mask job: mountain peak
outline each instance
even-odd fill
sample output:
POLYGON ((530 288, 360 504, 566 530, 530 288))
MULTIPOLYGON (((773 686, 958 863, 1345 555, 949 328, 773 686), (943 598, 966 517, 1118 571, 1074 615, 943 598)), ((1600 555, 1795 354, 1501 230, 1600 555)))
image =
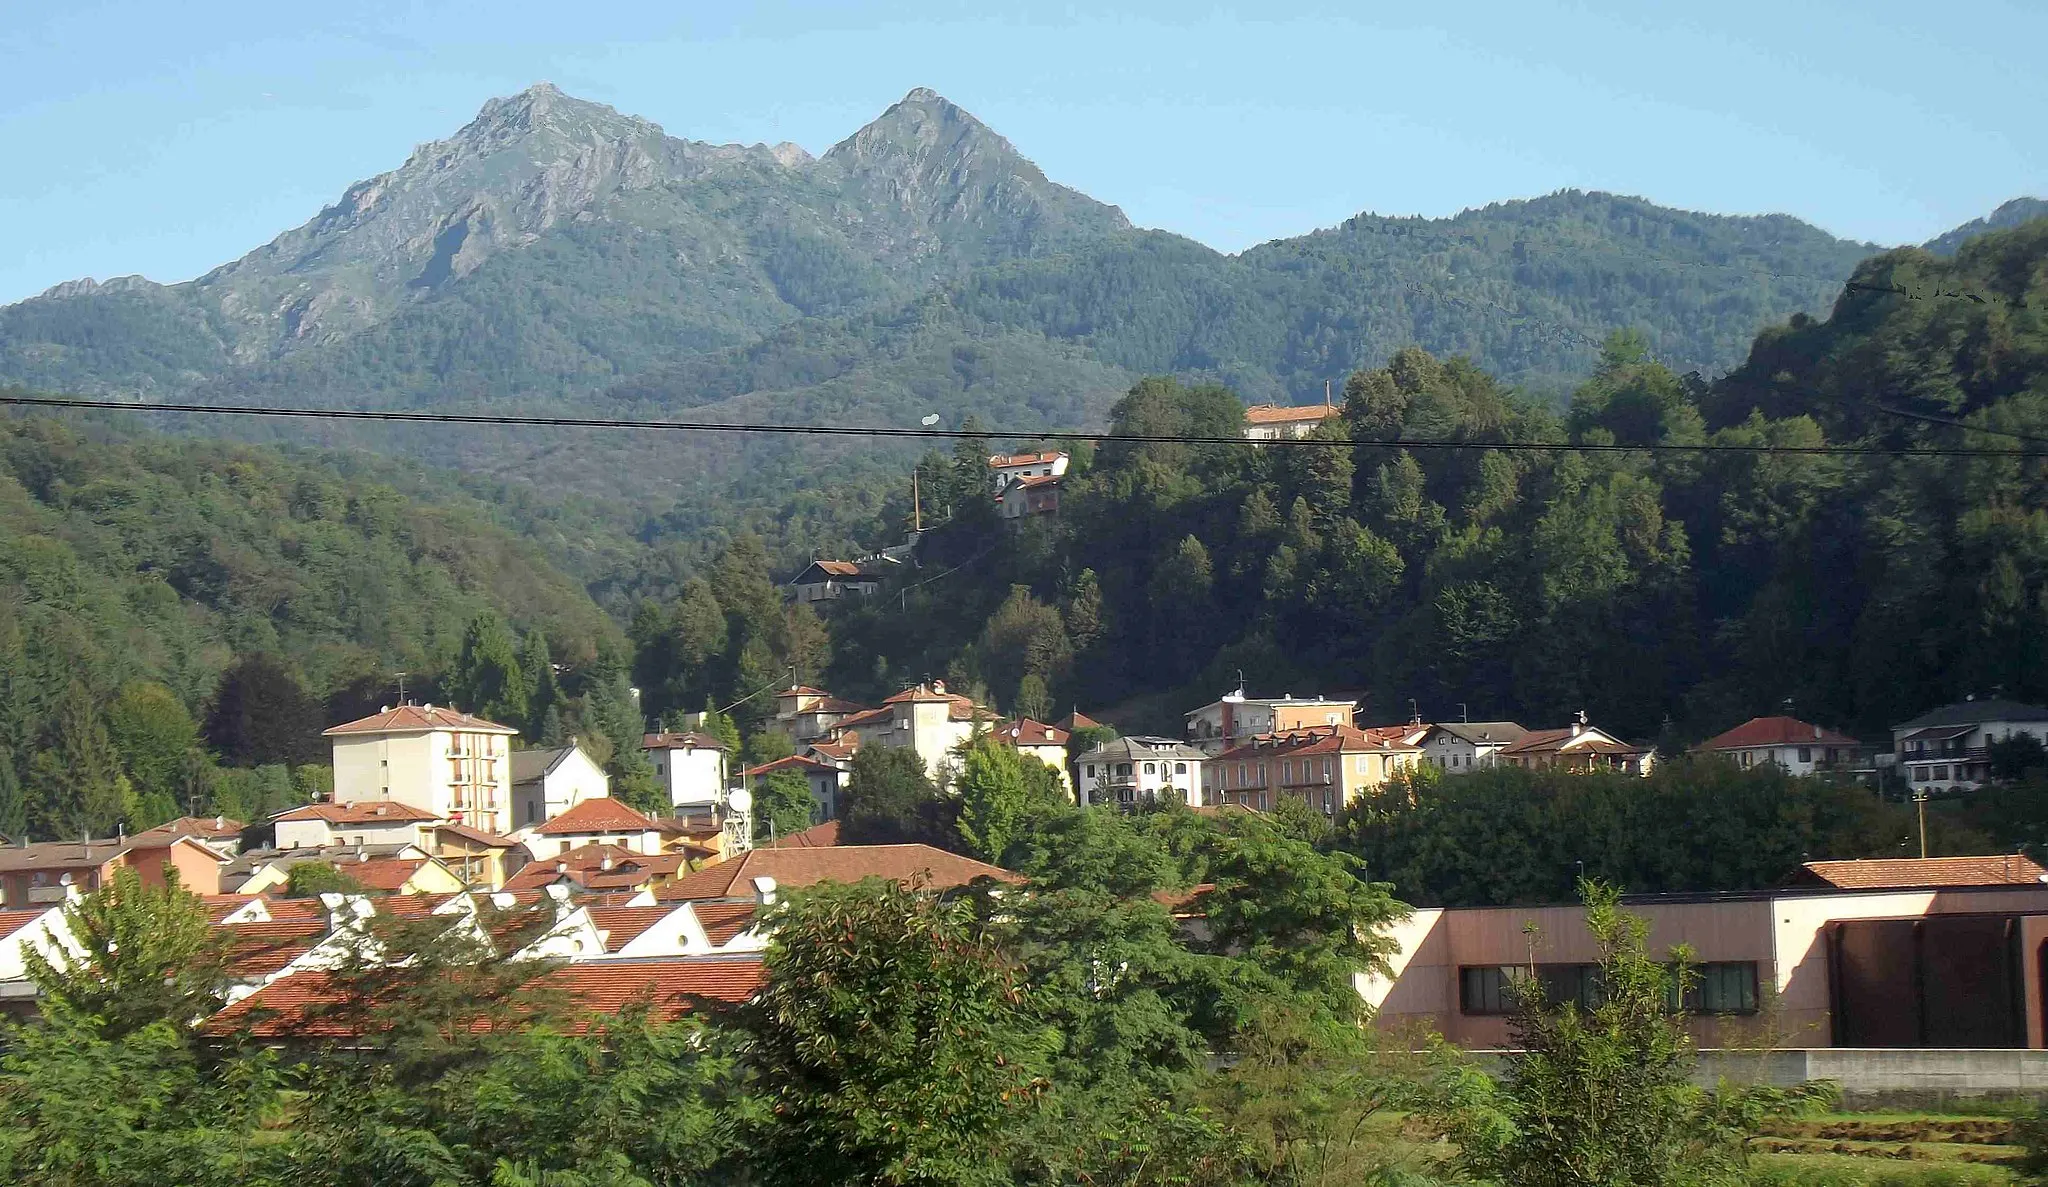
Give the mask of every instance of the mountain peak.
POLYGON ((602 139, 627 140, 650 134, 661 135, 661 129, 650 121, 621 113, 611 106, 571 96, 553 84, 542 80, 511 96, 495 97, 486 101, 474 118, 452 138, 458 142, 501 141, 534 132, 548 131, 580 137, 593 136, 602 139))
POLYGON ((1966 241, 1979 235, 2020 225, 2038 218, 2048 217, 2048 200, 2035 197, 2019 197, 2006 201, 1990 214, 1957 227, 1923 245, 1928 250, 1939 255, 1953 255, 1966 241))

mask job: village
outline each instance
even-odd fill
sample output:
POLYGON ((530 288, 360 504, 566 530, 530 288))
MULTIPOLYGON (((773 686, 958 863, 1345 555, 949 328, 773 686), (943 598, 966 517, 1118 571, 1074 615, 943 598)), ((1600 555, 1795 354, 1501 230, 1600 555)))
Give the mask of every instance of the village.
MULTIPOLYGON (((1316 695, 1251 696, 1241 688, 1186 712, 1183 738, 1119 734, 1077 711, 1056 722, 1004 718, 933 679, 865 707, 802 684, 776 690, 771 727, 794 740, 796 753, 749 768, 701 729, 648 733, 641 741, 672 811, 650 816, 613 797, 607 774, 579 745, 519 749, 518 730, 444 705, 404 703, 330 728, 333 795, 256 821, 187 817, 132 835, 0 847, 0 1004, 17 1013, 35 1008, 30 950, 60 965, 69 949, 66 908, 128 870, 155 886, 173 872, 230 938, 223 1027, 258 1017, 258 1033, 280 1033, 320 995, 324 972, 362 943, 372 917, 443 918, 456 928, 505 911, 539 921, 514 955, 559 965, 553 980, 595 1009, 643 995, 678 1013, 695 997, 741 999, 758 988, 779 897, 819 883, 879 878, 933 890, 1023 882, 1016 873, 927 844, 842 844, 839 816, 858 753, 877 747, 909 751, 940 790, 952 787, 967 746, 988 739, 1046 767, 1078 808, 1270 813, 1286 798, 1331 818, 1424 770, 1448 779, 1495 767, 1645 776, 1657 761, 1653 747, 1613 736, 1583 718, 1536 730, 1511 721, 1359 723, 1354 700, 1316 695), (802 776, 812 795, 811 827, 785 835, 758 835, 753 792, 784 771, 802 776)), ((1658 942, 1694 944, 1707 973, 1695 1008, 1703 1034, 1756 1018, 1766 997, 1799 1046, 2045 1046, 2040 969, 2011 955, 2048 938, 2048 872, 2022 856, 1812 862, 1781 891, 1697 896, 1640 905, 1658 942), (2007 971, 1952 984, 1956 962, 1885 938, 1900 927, 1931 928, 2007 971), (1946 992, 1986 1008, 1929 1013, 1899 1004, 1946 992)), ((1397 925, 1390 975, 1357 976, 1356 987, 1384 1026, 1423 1021, 1453 1041, 1480 1049, 1506 1041, 1503 985, 1531 954, 1559 986, 1593 965, 1590 943, 1555 904, 1419 910, 1397 925), (1551 915, 1541 954, 1529 952, 1523 928, 1551 915)), ((2048 709, 1989 699, 1942 706, 1896 727, 1888 754, 1822 725, 1783 716, 1752 718, 1699 745, 1699 755, 1745 769, 1768 765, 1797 776, 1863 781, 1894 770, 1911 788, 1963 789, 1985 779, 1989 746, 2019 734, 2048 738, 2048 709)))

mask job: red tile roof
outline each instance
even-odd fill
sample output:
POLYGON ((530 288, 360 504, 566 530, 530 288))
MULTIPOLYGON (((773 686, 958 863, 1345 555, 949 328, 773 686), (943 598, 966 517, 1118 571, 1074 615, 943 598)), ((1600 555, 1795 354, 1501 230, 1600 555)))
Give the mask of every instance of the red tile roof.
POLYGON ((1562 751, 1570 744, 1570 749, 1578 753, 1601 754, 1646 754, 1649 748, 1618 741, 1608 741, 1602 736, 1595 736, 1581 743, 1579 739, 1587 733, 1601 734, 1593 727, 1584 727, 1577 732, 1570 726, 1551 729, 1531 730, 1513 743, 1501 749, 1498 753, 1507 756, 1562 751))
POLYGON ((2019 885, 2038 886, 2048 882, 2048 870, 2023 855, 1988 855, 1915 859, 1876 859, 1809 862, 1803 865, 1797 881, 1822 884, 1848 890, 1872 890, 2019 885))
POLYGON ((256 979, 276 973, 307 952, 329 933, 324 910, 317 919, 293 919, 263 923, 240 923, 225 926, 228 933, 225 967, 229 975, 241 979, 256 979))
MULTIPOLYGON (((766 980, 760 956, 719 956, 715 957, 666 957, 589 961, 556 967, 539 974, 538 985, 564 991, 573 1007, 589 1013, 616 1014, 629 1004, 648 1001, 653 1018, 671 1021, 689 1012, 694 998, 738 1003, 752 996, 766 980)), ((256 1038, 346 1037, 348 1032, 338 1020, 308 1021, 309 1011, 338 1001, 331 976, 309 969, 279 979, 216 1014, 205 1029, 224 1034, 247 1022, 256 1038)))
POLYGON ((1374 732, 1343 725, 1325 725, 1261 736, 1224 751, 1215 761, 1228 761, 1269 757, 1294 757, 1308 755, 1335 755, 1365 753, 1418 753, 1421 748, 1394 737, 1375 737, 1374 732))
POLYGON ((893 721, 894 710, 886 706, 865 710, 849 715, 837 723, 837 727, 843 729, 851 729, 879 722, 893 721))
POLYGON ((721 740, 711 735, 690 730, 643 734, 642 749, 674 749, 691 748, 723 751, 726 747, 721 740))
POLYGON ((648 831, 656 829, 654 821, 620 801, 607 797, 599 797, 584 800, 534 829, 540 835, 555 836, 573 834, 591 834, 622 831, 648 831))
POLYGON ((179 836, 192 836, 202 841, 236 840, 247 826, 244 822, 223 817, 206 818, 185 816, 134 834, 135 839, 162 837, 167 839, 179 836))
POLYGON ((780 887, 795 889, 823 882, 854 883, 873 876, 909 884, 922 880, 924 885, 941 889, 963 886, 983 876, 1011 883, 1024 881, 1018 874, 923 844, 899 844, 796 848, 759 848, 684 876, 656 892, 663 900, 753 898, 753 877, 771 876, 780 887))
POLYGON ((518 731, 514 728, 495 723, 446 707, 411 705, 403 705, 324 730, 322 736, 442 730, 494 733, 514 736, 518 731))
POLYGON ((964 699, 927 684, 917 684, 883 700, 884 705, 903 703, 941 703, 964 699))
POLYGON ((689 904, 712 945, 722 947, 753 925, 758 905, 750 901, 702 901, 689 904))
POLYGON ((589 914, 594 926, 605 934, 606 952, 616 953, 660 922, 683 908, 676 904, 648 906, 594 906, 589 908, 589 914))
POLYGON ((807 749, 829 761, 849 761, 858 751, 858 735, 850 735, 846 740, 810 743, 807 749))
POLYGON ((831 576, 858 576, 862 570, 856 562, 820 559, 812 561, 810 565, 831 576))
POLYGON ((374 858, 363 861, 345 860, 335 863, 335 868, 345 877, 367 891, 391 893, 399 891, 433 859, 425 858, 403 859, 385 858, 374 858))
POLYGON ((381 800, 360 800, 347 803, 318 803, 305 805, 278 813, 271 818, 275 822, 320 820, 333 824, 390 824, 439 821, 443 818, 423 809, 399 801, 381 800))
POLYGON ((829 820, 771 842, 767 848, 806 848, 835 847, 840 845, 840 823, 835 820, 829 820))
POLYGON ((1245 422, 1250 425, 1312 421, 1320 421, 1338 415, 1342 410, 1334 406, 1322 405, 1281 406, 1269 404, 1258 404, 1247 407, 1244 414, 1245 422))
POLYGON ((448 834, 467 842, 492 848, 510 848, 518 846, 520 842, 504 836, 456 823, 444 823, 436 826, 434 830, 438 834, 448 834))
POLYGON ((1000 468, 1051 463, 1066 457, 1065 453, 1058 451, 1044 451, 1028 454, 1000 455, 990 455, 989 464, 991 468, 1000 468))
POLYGON ((1057 724, 1071 733, 1086 728, 1101 728, 1102 723, 1076 710, 1057 724))
POLYGON ((0 939, 10 936, 42 917, 51 907, 0 912, 0 939))
POLYGON ((1857 740, 1841 733, 1787 716, 1768 716, 1754 718, 1699 744, 1698 750, 1721 751, 1763 747, 1812 745, 1853 748, 1861 745, 1857 740))
POLYGON ((993 734, 999 740, 1014 745, 1045 746, 1065 746, 1071 737, 1067 730, 1028 718, 1021 718, 998 727, 993 734))
POLYGON ((1030 489, 1048 486, 1059 486, 1062 482, 1062 477, 1057 475, 1036 475, 1016 478, 1012 480, 1012 484, 1019 487, 1030 489))
POLYGON ((208 911, 210 922, 218 925, 228 916, 256 901, 261 896, 228 894, 198 896, 208 911))
POLYGON ((503 888, 509 891, 538 890, 564 877, 585 890, 613 890, 640 887, 655 878, 675 875, 683 869, 689 858, 683 853, 642 854, 610 844, 590 844, 577 847, 554 858, 531 861, 508 880, 503 888), (607 857, 613 862, 610 870, 604 867, 607 857))

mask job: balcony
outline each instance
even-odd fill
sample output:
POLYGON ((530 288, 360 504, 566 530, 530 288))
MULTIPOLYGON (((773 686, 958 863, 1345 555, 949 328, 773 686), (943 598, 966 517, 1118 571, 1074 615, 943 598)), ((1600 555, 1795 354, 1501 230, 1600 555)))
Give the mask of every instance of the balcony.
POLYGON ((1985 762, 1989 760, 1989 747, 1970 747, 1941 751, 1931 750, 1901 754, 1899 761, 1904 764, 1985 762))

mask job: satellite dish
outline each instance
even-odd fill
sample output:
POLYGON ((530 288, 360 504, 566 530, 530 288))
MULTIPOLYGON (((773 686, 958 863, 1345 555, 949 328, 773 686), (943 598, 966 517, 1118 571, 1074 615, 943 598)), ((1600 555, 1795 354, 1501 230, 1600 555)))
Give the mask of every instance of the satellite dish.
POLYGON ((940 417, 936 414, 930 414, 921 419, 920 423, 926 427, 931 427, 936 425, 939 421, 940 417))
POLYGON ((739 787, 731 790, 728 794, 727 800, 729 808, 734 812, 740 814, 746 814, 751 808, 752 797, 750 791, 743 787, 739 787))

